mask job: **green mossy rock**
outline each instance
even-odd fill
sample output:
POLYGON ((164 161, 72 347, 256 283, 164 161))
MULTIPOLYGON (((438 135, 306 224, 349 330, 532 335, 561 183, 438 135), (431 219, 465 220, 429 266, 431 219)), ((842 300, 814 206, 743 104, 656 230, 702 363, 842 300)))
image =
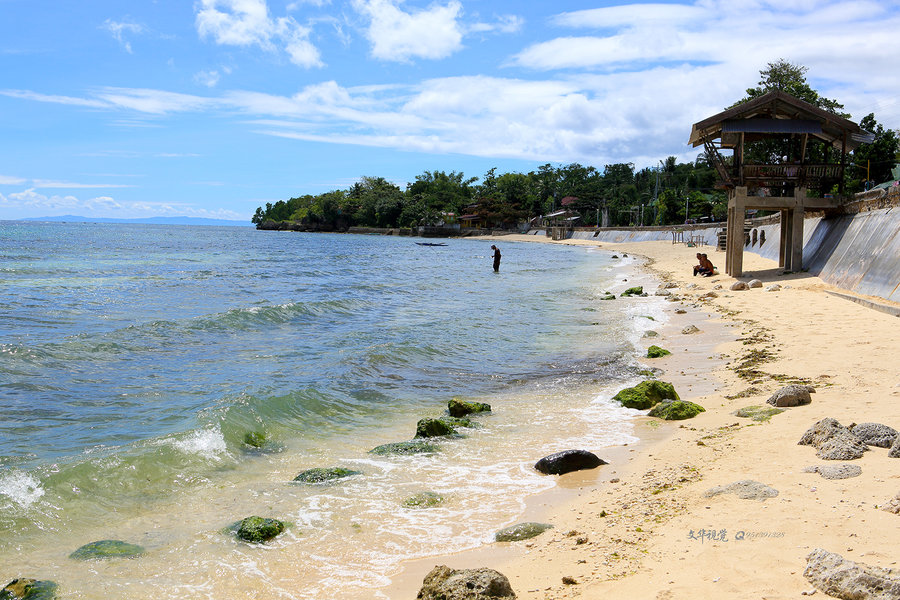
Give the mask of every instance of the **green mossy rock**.
POLYGON ((117 558, 134 558, 144 554, 145 550, 142 546, 132 544, 117 540, 102 540, 87 544, 79 548, 69 555, 70 558, 78 560, 104 559, 117 558))
POLYGON ((615 294, 609 293, 607 292, 605 295, 600 298, 600 300, 615 300, 616 298, 615 294))
POLYGON ((657 358, 672 354, 671 352, 660 347, 655 345, 651 345, 648 349, 647 354, 647 358, 657 358))
POLYGON ((378 446, 368 452, 376 455, 407 455, 436 453, 439 449, 436 445, 420 440, 412 440, 410 441, 391 443, 378 446))
POLYGON ((431 418, 418 420, 416 431, 415 438, 427 438, 453 435, 457 433, 456 429, 448 422, 441 419, 431 418))
POLYGON ((448 403, 448 408, 449 414, 453 417, 463 417, 470 414, 485 412, 491 412, 491 407, 489 404, 477 402, 469 402, 453 398, 448 403))
POLYGON ((757 406, 749 406, 739 409, 733 413, 736 416, 744 418, 748 418, 754 421, 761 422, 769 421, 771 417, 780 413, 784 412, 784 409, 778 408, 771 406, 757 406))
POLYGON ((444 502, 444 497, 441 495, 434 492, 423 492, 407 498, 403 502, 403 506, 409 508, 429 508, 437 506, 444 502))
POLYGON ((43 580, 38 580, 26 578, 19 578, 12 581, 0 591, 0 600, 54 600, 57 598, 56 593, 58 586, 55 582, 43 580))
POLYGON ((664 400, 656 405, 649 411, 648 415, 666 420, 682 420, 694 417, 705 410, 702 406, 692 402, 679 400, 669 401, 671 400, 664 400))
POLYGON ((258 449, 263 448, 267 441, 267 437, 264 432, 256 431, 244 433, 243 443, 247 446, 258 449))
POLYGON ((553 528, 553 525, 533 522, 524 522, 500 530, 495 533, 495 541, 500 542, 511 542, 529 539, 537 536, 549 529, 553 528))
POLYGON ((656 380, 646 380, 631 388, 625 388, 616 394, 613 399, 619 402, 625 407, 640 410, 645 410, 651 408, 655 405, 663 400, 680 400, 672 384, 656 380))
POLYGON ((252 516, 246 518, 239 522, 235 533, 238 538, 248 542, 261 543, 272 539, 284 531, 286 525, 281 521, 275 519, 256 516, 252 516))
POLYGON ((338 467, 323 468, 313 468, 302 472, 295 477, 293 481, 301 483, 322 483, 361 474, 361 472, 354 470, 338 467))
POLYGON ((637 286, 626 289, 621 295, 622 297, 637 296, 643 294, 643 286, 637 286))

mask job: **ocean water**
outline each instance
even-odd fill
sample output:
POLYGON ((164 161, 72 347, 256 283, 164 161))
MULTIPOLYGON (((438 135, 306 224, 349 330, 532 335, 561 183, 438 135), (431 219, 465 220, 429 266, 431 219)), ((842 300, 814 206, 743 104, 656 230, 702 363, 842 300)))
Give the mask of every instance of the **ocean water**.
POLYGON ((200 598, 375 598, 405 560, 490 544, 494 530, 516 522, 529 495, 554 486, 554 479, 536 474, 531 465, 545 454, 574 446, 595 451, 633 441, 633 412, 614 405, 608 398, 638 376, 634 353, 640 334, 663 318, 659 298, 600 302, 605 291, 627 288, 632 263, 593 248, 507 243, 502 239, 449 240, 441 247, 418 246, 410 238, 255 231, 249 228, 0 222, 0 580, 28 577, 58 581, 65 598, 157 598, 164 594, 200 598), (495 409, 458 437, 439 441, 440 451, 428 456, 384 457, 367 452, 376 445, 412 439, 418 418, 442 415, 451 397, 490 402, 495 409), (232 523, 253 514, 287 520, 289 529, 267 545, 244 544, 222 531, 232 523), (121 539, 147 548, 142 558, 83 563, 67 556, 80 545, 100 539, 121 539), (317 467, 348 467, 363 473, 333 484, 301 485, 290 482, 301 470, 317 467), (442 494, 444 503, 428 510, 403 508, 403 499, 425 490, 442 494), (497 243, 504 254, 500 274, 491 270, 490 243, 497 243), (262 433, 268 442, 260 451, 243 443, 247 434, 262 433))

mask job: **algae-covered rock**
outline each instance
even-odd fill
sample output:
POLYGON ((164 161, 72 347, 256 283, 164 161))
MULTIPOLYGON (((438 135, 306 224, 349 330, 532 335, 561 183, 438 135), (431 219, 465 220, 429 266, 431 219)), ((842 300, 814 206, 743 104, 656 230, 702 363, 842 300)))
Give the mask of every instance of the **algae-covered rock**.
POLYGON ((652 408, 647 415, 660 418, 667 420, 682 420, 695 417, 698 414, 706 410, 698 404, 692 402, 680 400, 663 400, 652 408))
POLYGON ((754 405, 741 408, 733 413, 736 416, 744 418, 748 418, 754 421, 761 422, 769 421, 772 416, 784 412, 784 409, 775 407, 754 405))
POLYGON ((469 402, 454 398, 448 402, 448 410, 450 415, 454 417, 463 417, 470 414, 485 412, 491 412, 491 407, 489 404, 477 402, 469 402))
POLYGON ((623 297, 638 296, 643 294, 643 286, 637 286, 626 289, 624 292, 622 292, 620 296, 623 297))
POLYGON ((339 467, 333 467, 325 468, 319 467, 306 470, 297 475, 293 481, 303 483, 322 483, 361 474, 360 471, 339 467))
POLYGON ((89 543, 79 548, 69 555, 70 558, 78 560, 104 559, 119 558, 134 558, 142 555, 145 551, 142 546, 117 540, 102 540, 89 543))
POLYGON ((612 398, 621 403, 624 407, 641 410, 645 410, 650 408, 661 401, 666 399, 675 400, 680 400, 672 384, 656 380, 646 380, 633 387, 623 389, 612 398))
POLYGON ((648 349, 647 354, 647 358, 657 358, 672 354, 671 352, 660 347, 655 345, 651 345, 648 349))
POLYGON ((251 431, 245 433, 242 439, 242 444, 241 448, 244 452, 254 454, 267 454, 283 452, 285 449, 284 445, 272 440, 264 431, 251 431))
POLYGON ((604 296, 600 297, 600 300, 614 300, 617 298, 614 294, 607 292, 604 296))
POLYGON ((440 449, 433 444, 420 440, 407 441, 385 444, 376 447, 368 452, 376 455, 406 455, 435 453, 440 449))
POLYGON ((416 431, 415 438, 426 438, 453 435, 457 433, 456 429, 449 423, 445 420, 433 418, 426 418, 418 421, 416 431))
POLYGON ((580 470, 592 469, 607 463, 589 451, 583 450, 566 450, 549 455, 539 460, 533 467, 541 473, 558 475, 580 470))
POLYGON ((252 516, 244 519, 238 523, 235 533, 238 538, 248 542, 261 543, 272 539, 284 531, 285 527, 285 523, 276 519, 256 516, 252 516))
POLYGON ((403 501, 403 506, 409 508, 429 508, 437 506, 444 502, 444 497, 438 493, 426 491, 427 492, 422 492, 408 498, 403 501))
POLYGON ((263 447, 267 441, 267 435, 263 432, 255 431, 245 433, 243 439, 243 443, 247 446, 258 449, 263 447))
POLYGON ((547 530, 553 528, 553 525, 533 522, 524 522, 500 530, 495 533, 495 541, 500 542, 509 542, 525 540, 535 537, 547 530))
POLYGON ((38 580, 27 578, 19 578, 12 581, 3 588, 0 592, 0 600, 55 600, 58 587, 57 583, 46 580, 38 580))

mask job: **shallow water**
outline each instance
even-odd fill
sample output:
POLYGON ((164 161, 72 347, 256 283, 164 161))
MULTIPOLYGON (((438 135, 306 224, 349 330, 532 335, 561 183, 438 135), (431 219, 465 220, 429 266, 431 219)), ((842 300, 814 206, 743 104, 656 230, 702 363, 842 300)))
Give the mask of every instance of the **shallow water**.
POLYGON ((595 450, 632 441, 632 413, 607 401, 640 368, 631 360, 635 341, 662 313, 658 299, 600 302, 604 291, 624 289, 622 263, 594 249, 496 242, 504 252, 500 274, 492 273, 488 240, 447 240, 447 247, 422 247, 405 238, 258 231, 236 228, 2 222, 0 226, 0 415, 0 578, 31 577, 56 579, 67 598, 149 598, 171 593, 210 598, 246 597, 257 593, 286 598, 369 598, 406 559, 468 548, 490 541, 494 530, 515 521, 527 495, 554 485, 530 468, 540 456, 571 446, 595 450), (440 441, 441 451, 430 456, 382 457, 367 453, 376 445, 412 438, 418 418, 441 415, 452 396, 490 402, 495 410, 461 438, 440 441), (221 530, 251 513, 290 521, 288 532, 262 547, 240 543, 221 530), (67 556, 85 542, 110 538, 142 544, 148 551, 141 559, 83 563, 67 556), (289 483, 302 469, 340 465, 364 473, 335 484, 301 485, 289 483), (442 494, 447 501, 432 509, 403 509, 402 499, 425 490, 442 494), (253 451, 242 443, 248 432, 264 432, 271 452, 253 451))

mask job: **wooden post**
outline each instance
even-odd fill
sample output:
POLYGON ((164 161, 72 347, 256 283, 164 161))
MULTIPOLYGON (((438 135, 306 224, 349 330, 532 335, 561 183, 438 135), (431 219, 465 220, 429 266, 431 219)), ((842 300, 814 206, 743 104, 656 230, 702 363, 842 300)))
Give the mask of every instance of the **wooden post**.
POLYGON ((737 186, 734 191, 729 201, 726 246, 726 271, 729 276, 740 277, 742 272, 742 260, 744 241, 744 228, 745 210, 747 202, 747 188, 743 186, 737 186))
POLYGON ((783 209, 779 211, 780 213, 780 235, 779 258, 779 268, 784 269, 786 263, 789 234, 790 227, 788 222, 789 218, 789 211, 783 209))
POLYGON ((791 236, 792 240, 791 253, 791 265, 790 270, 794 272, 798 272, 802 271, 803 234, 804 228, 804 201, 808 190, 804 187, 797 187, 794 196, 795 203, 794 207, 791 211, 792 215, 792 229, 791 236))

